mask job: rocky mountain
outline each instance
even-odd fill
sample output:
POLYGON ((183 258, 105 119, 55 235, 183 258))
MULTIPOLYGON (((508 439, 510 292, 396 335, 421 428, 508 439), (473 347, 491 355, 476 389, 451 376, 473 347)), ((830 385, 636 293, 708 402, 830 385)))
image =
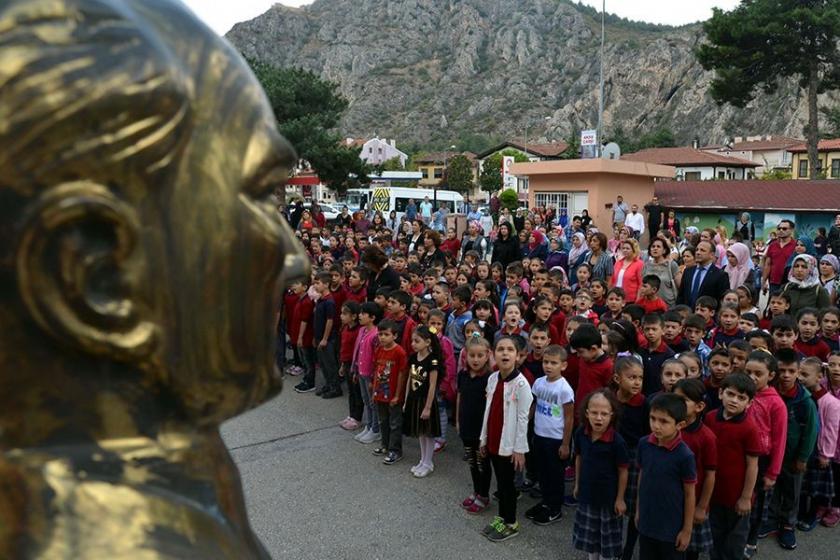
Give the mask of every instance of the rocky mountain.
MULTIPOLYGON (((278 4, 260 17, 236 25, 226 36, 244 55, 283 66, 301 66, 336 82, 351 103, 342 126, 347 135, 395 137, 404 145, 444 146, 457 140, 521 137, 549 140, 566 138, 572 130, 593 127, 597 124, 599 71, 600 19, 594 11, 563 0, 319 0, 303 8, 288 8, 278 4)), ((769 133, 800 137, 807 117, 806 99, 794 84, 787 84, 774 96, 760 95, 746 110, 717 106, 707 93, 712 76, 698 65, 692 52, 703 36, 700 25, 671 28, 610 19, 605 54, 605 135, 619 127, 632 136, 667 127, 685 144, 697 137, 702 144, 722 141, 727 136, 769 133)))

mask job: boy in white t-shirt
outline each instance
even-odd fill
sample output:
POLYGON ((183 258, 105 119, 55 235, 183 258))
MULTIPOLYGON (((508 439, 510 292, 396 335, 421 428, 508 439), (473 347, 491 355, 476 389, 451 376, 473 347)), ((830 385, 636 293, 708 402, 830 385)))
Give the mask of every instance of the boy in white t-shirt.
POLYGON ((564 494, 564 471, 570 456, 570 444, 573 427, 574 403, 574 391, 562 375, 567 365, 567 354, 565 349, 558 345, 551 345, 544 350, 542 363, 545 376, 537 379, 534 383, 532 390, 534 397, 534 437, 532 451, 535 457, 542 496, 542 501, 524 514, 537 525, 548 525, 561 519, 564 494))

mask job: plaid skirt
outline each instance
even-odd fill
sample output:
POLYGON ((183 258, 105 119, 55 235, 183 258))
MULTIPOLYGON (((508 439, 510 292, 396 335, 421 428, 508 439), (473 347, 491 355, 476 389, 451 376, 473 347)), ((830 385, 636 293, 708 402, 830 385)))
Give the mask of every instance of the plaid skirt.
POLYGON ((690 543, 687 549, 688 551, 701 553, 710 551, 713 544, 713 538, 708 516, 703 523, 698 525, 697 524, 693 525, 690 543))
POLYGON ((809 461, 805 475, 803 479, 801 490, 802 495, 812 498, 833 498, 835 493, 835 484, 833 478, 833 472, 831 466, 824 469, 819 468, 818 461, 814 456, 809 461))
POLYGON ((620 556, 623 550, 623 517, 616 516, 612 507, 596 507, 579 503, 577 507, 572 538, 573 544, 576 549, 589 553, 598 553, 601 557, 612 558, 620 556))
POLYGON ((624 499, 627 507, 626 511, 628 516, 635 514, 635 508, 638 495, 638 478, 640 469, 635 457, 635 450, 631 450, 631 460, 628 469, 628 479, 624 499))

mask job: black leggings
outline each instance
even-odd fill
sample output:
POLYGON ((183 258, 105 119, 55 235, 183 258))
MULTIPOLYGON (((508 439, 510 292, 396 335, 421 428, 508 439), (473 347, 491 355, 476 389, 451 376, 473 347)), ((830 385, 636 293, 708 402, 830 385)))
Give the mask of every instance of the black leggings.
POLYGON ((478 440, 464 440, 463 443, 469 466, 473 487, 473 493, 484 498, 489 498, 489 492, 491 483, 492 475, 491 463, 488 457, 481 457, 478 440))

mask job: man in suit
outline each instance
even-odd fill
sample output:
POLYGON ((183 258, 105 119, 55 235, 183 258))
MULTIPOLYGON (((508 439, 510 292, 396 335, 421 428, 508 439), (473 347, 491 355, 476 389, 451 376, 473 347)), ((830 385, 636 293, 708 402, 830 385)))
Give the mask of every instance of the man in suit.
POLYGON ((697 264, 686 269, 683 276, 678 297, 678 303, 687 305, 694 309, 695 302, 700 296, 707 295, 719 300, 729 288, 728 274, 714 265, 715 256, 713 244, 703 240, 697 244, 695 259, 697 264))

